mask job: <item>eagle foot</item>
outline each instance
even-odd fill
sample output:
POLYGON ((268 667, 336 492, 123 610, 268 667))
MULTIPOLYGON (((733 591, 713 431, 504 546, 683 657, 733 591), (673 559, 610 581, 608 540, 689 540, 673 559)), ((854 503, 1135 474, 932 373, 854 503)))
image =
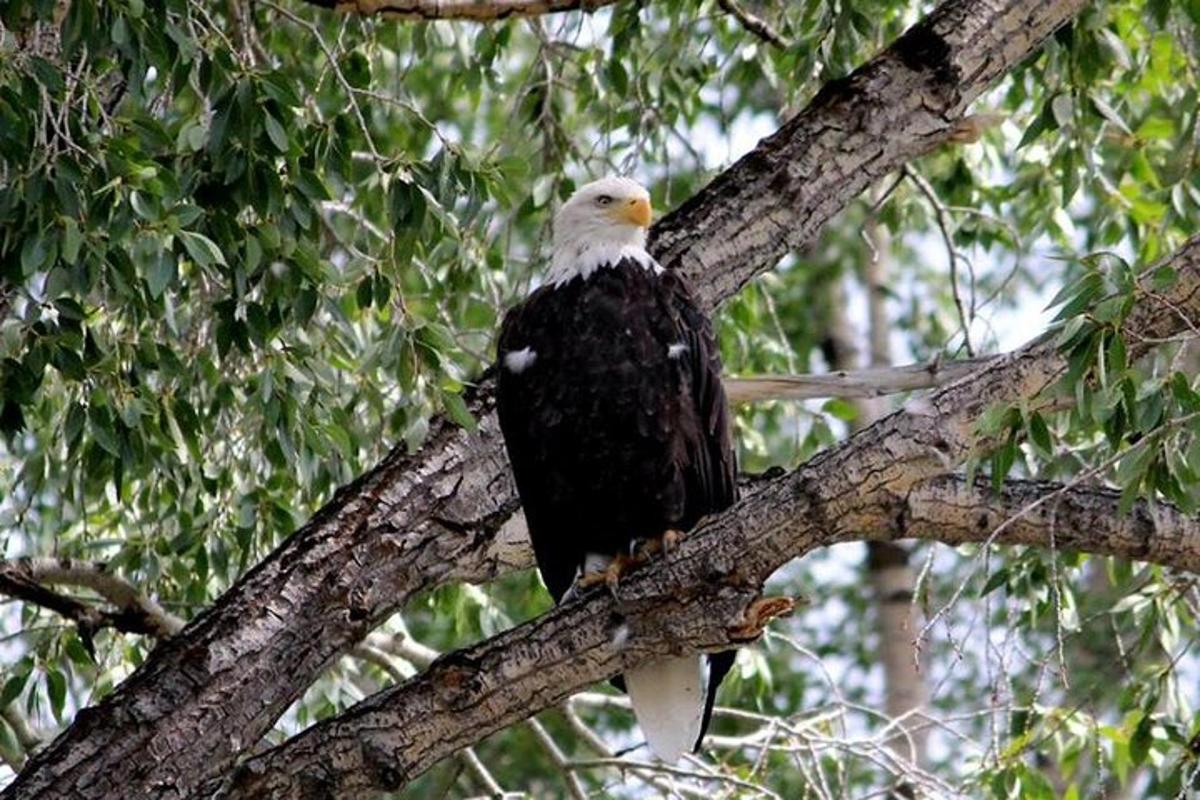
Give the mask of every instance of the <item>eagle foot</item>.
POLYGON ((685 536, 685 532, 675 529, 668 529, 661 536, 643 540, 636 550, 633 557, 641 564, 660 554, 668 554, 676 549, 685 536))
POLYGON ((644 562, 645 559, 637 556, 617 555, 602 571, 585 573, 578 578, 575 585, 582 591, 598 585, 604 584, 614 593, 619 582, 622 577, 644 562))
POLYGON ((752 640, 758 638, 762 633, 767 623, 772 619, 789 614, 796 608, 796 601, 788 597, 772 597, 768 598, 760 597, 749 604, 743 612, 742 618, 736 624, 729 627, 726 631, 732 640, 752 640))

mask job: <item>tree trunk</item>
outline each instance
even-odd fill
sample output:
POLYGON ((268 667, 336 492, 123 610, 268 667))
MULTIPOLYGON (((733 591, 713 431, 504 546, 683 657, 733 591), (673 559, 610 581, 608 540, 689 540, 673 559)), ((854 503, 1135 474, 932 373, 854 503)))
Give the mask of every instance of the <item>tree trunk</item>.
MULTIPOLYGON (((876 627, 880 642, 880 656, 885 678, 885 711, 890 718, 900 721, 897 727, 900 733, 889 741, 889 746, 900 756, 921 767, 925 760, 928 729, 920 718, 910 714, 928 708, 928 692, 921 673, 920 650, 915 645, 915 638, 921 627, 921 616, 914 600, 915 576, 909 562, 909 548, 895 542, 869 542, 866 567, 876 600, 876 627)), ((868 301, 869 366, 874 367, 890 366, 892 361, 889 337, 892 329, 886 308, 886 290, 891 240, 874 219, 867 221, 866 234, 871 241, 873 257, 867 264, 865 279, 868 301)), ((872 424, 886 412, 882 398, 867 402, 861 427, 872 424)))

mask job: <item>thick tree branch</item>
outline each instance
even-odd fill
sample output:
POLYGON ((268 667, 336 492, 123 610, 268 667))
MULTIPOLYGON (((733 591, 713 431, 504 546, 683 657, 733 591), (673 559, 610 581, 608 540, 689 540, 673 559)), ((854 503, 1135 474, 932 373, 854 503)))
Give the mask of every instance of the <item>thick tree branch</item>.
POLYGON ((1106 487, 1074 486, 1065 491, 1060 483, 1009 479, 997 494, 983 478, 970 484, 961 475, 942 476, 920 485, 905 500, 901 514, 891 520, 877 518, 876 525, 862 530, 863 536, 883 540, 911 537, 953 545, 987 542, 1003 524, 993 543, 1058 549, 1153 563, 1179 570, 1200 573, 1200 519, 1187 515, 1168 503, 1137 502, 1125 515, 1119 512, 1120 492, 1106 487))
MULTIPOLYGON (((339 490, 328 504, 179 635, 163 642, 140 669, 34 759, 3 798, 150 796, 170 786, 176 797, 190 795, 199 783, 224 773, 242 750, 256 743, 283 711, 326 666, 414 594, 451 581, 484 579, 508 550, 495 547, 494 534, 518 506, 497 428, 489 379, 468 399, 480 426, 472 433, 436 417, 421 452, 409 456, 402 445, 371 471, 339 490)), ((695 282, 703 302, 710 308, 806 240, 874 180, 950 138, 967 106, 1004 72, 1034 51, 1045 37, 1083 7, 1083 0, 949 0, 869 63, 844 80, 827 85, 810 105, 653 229, 651 250, 664 265, 685 271, 695 282)))
MULTIPOLYGON (((902 411, 892 414, 792 471, 764 482, 727 512, 703 521, 669 558, 635 574, 621 585, 618 599, 598 591, 487 641, 438 659, 425 673, 369 699, 247 762, 237 775, 232 798, 355 798, 370 790, 394 790, 449 755, 586 687, 659 654, 723 648, 752 636, 760 628, 758 588, 779 566, 816 548, 861 539, 889 540, 913 536, 920 522, 928 539, 987 541, 1049 544, 1147 559, 1169 558, 1186 567, 1196 564, 1197 522, 1177 513, 1153 513, 1145 505, 1127 519, 1118 514, 1116 494, 1082 490, 1073 503, 1044 503, 998 532, 988 521, 1026 508, 1032 490, 1002 496, 996 510, 979 487, 937 483, 982 444, 976 424, 989 407, 1038 397, 1066 371, 1066 360, 1045 335, 902 411), (934 486, 934 493, 910 508, 924 484, 934 486), (1055 526, 1035 524, 1049 512, 1055 526), (1150 534, 1163 537, 1164 546, 1149 543, 1150 534)), ((1141 337, 1158 338, 1195 325, 1200 316, 1200 235, 1167 260, 1179 278, 1165 295, 1148 290, 1148 269, 1138 287, 1141 300, 1122 328, 1135 356, 1148 350, 1141 337)))
POLYGON ((465 20, 479 22, 493 22, 515 17, 530 17, 576 10, 591 12, 616 2, 618 0, 304 0, 310 4, 365 16, 381 16, 393 19, 408 20, 465 20))

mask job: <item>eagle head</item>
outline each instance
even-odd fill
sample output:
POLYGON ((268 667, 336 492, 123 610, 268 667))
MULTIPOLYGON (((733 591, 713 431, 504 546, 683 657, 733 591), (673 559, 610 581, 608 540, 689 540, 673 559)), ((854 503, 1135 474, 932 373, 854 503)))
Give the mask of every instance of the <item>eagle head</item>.
POLYGON ((649 192, 637 182, 624 177, 606 177, 581 186, 559 210, 554 220, 552 276, 556 279, 567 279, 576 275, 587 275, 595 268, 629 258, 645 264, 651 261, 645 251, 646 232, 652 217, 649 192))

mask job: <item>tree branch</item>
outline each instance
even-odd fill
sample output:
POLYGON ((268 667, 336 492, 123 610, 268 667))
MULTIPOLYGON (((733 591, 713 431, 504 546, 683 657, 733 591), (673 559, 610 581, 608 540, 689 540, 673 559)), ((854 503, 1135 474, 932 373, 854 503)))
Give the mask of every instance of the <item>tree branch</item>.
POLYGON ((1119 512, 1120 492, 1106 487, 1074 486, 1064 492, 1061 483, 1008 479, 997 494, 983 478, 969 484, 961 475, 947 475, 923 483, 906 498, 901 516, 891 520, 876 519, 876 525, 863 529, 864 537, 886 540, 911 537, 954 545, 987 542, 1001 525, 1005 525, 993 543, 1048 548, 1052 541, 1058 549, 1153 563, 1179 570, 1200 573, 1200 519, 1189 516, 1168 503, 1137 502, 1127 514, 1119 512), (1037 507, 1033 506, 1051 495, 1058 495, 1037 507))
MULTIPOLYGON (((286 708, 329 663, 415 594, 452 581, 484 580, 510 551, 494 536, 518 506, 498 430, 490 380, 483 381, 468 398, 479 429, 469 433, 442 417, 431 420, 424 448, 411 456, 402 444, 373 469, 337 492, 326 506, 177 637, 164 641, 135 674, 34 758, 4 798, 104 797, 150 794, 169 784, 182 796, 226 771, 241 751, 257 742, 286 708)), ((1050 33, 1084 6, 1083 0, 950 0, 848 78, 826 85, 809 106, 652 229, 651 250, 663 265, 686 272, 707 308, 726 298, 793 248, 811 240, 823 224, 881 176, 949 139, 968 105, 1009 68, 1029 56, 1050 33)))
POLYGON ((183 621, 161 608, 157 603, 145 597, 132 585, 107 571, 103 564, 51 558, 31 558, 0 562, 0 593, 34 604, 55 612, 77 624, 86 644, 90 647, 91 637, 100 628, 113 628, 121 632, 148 635, 161 638, 173 635, 184 627, 183 621), (89 588, 117 607, 115 611, 101 609, 49 589, 46 585, 70 585, 89 588))
POLYGON ((310 4, 343 12, 367 16, 379 16, 401 20, 463 20, 479 22, 493 22, 515 17, 531 17, 576 10, 591 12, 616 2, 618 0, 304 0, 310 4))
POLYGON ((783 49, 791 48, 791 43, 776 31, 767 21, 745 9, 737 0, 718 0, 718 5, 728 14, 734 17, 744 29, 771 45, 783 49))
POLYGON ((736 404, 776 400, 798 400, 835 397, 846 398, 871 398, 910 391, 940 387, 971 374, 1001 356, 947 361, 938 360, 894 367, 877 367, 855 370, 836 370, 825 374, 769 375, 723 378, 729 403, 736 404))
POLYGON ((184 620, 162 608, 158 603, 147 597, 136 587, 122 578, 110 572, 106 564, 65 558, 37 557, 0 562, 0 573, 19 573, 40 584, 77 586, 91 589, 131 618, 140 619, 150 634, 164 639, 179 632, 185 625, 184 620))
MULTIPOLYGON (((1144 502, 1127 518, 1118 514, 1118 494, 1101 490, 1069 490, 1073 502, 1044 503, 1025 513, 1031 493, 1046 485, 1002 495, 994 508, 981 487, 938 483, 982 443, 975 424, 989 408, 1038 397, 1063 375, 1068 363, 1047 335, 902 411, 891 415, 786 474, 766 480, 730 510, 701 522, 672 555, 627 578, 615 599, 605 591, 593 592, 487 641, 440 658, 421 675, 389 689, 249 760, 236 774, 231 798, 354 798, 367 791, 398 789, 441 759, 592 684, 666 653, 721 649, 754 637, 772 609, 758 597, 759 587, 779 566, 822 546, 861 539, 890 540, 912 536, 917 522, 928 539, 1046 544, 1053 540, 1063 547, 1133 557, 1190 569, 1200 562, 1200 523, 1177 513, 1152 511, 1144 502), (1012 517, 1023 512, 1000 530, 985 521, 1012 517)), ((1187 327, 1200 315, 1200 239, 1197 235, 1168 260, 1147 270, 1139 282, 1139 300, 1122 329, 1135 356, 1148 350, 1138 339, 1153 332, 1154 339, 1187 327), (1148 290, 1148 276, 1166 264, 1179 276, 1165 296, 1148 290)))

